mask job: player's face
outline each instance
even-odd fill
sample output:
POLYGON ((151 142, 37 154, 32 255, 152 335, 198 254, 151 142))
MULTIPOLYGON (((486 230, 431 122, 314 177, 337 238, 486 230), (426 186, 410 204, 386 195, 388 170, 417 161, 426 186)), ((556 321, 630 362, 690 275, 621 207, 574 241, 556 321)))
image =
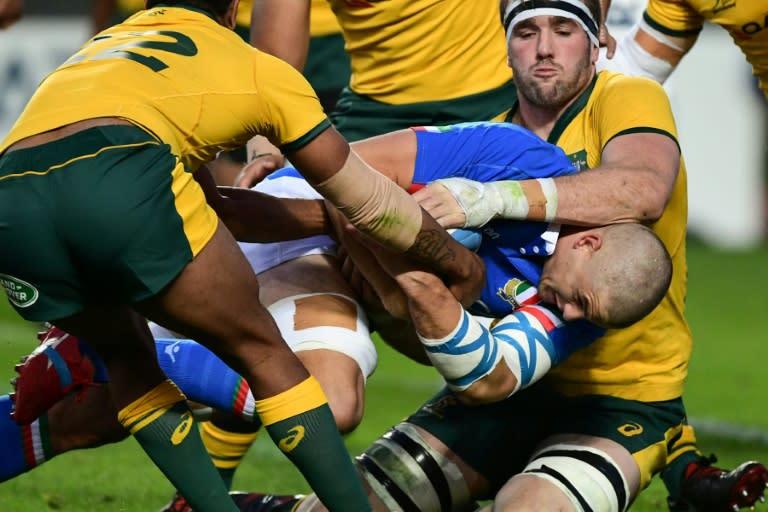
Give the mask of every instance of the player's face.
POLYGON ((550 110, 560 110, 586 89, 594 74, 593 63, 597 56, 597 51, 580 25, 572 19, 556 16, 538 16, 518 23, 512 28, 508 51, 508 59, 521 98, 534 106, 550 110))
POLYGON ((589 268, 589 261, 590 253, 583 250, 574 249, 566 251, 558 250, 545 262, 537 292, 543 301, 557 306, 563 314, 565 320, 570 321, 585 318, 599 325, 603 316, 601 306, 603 302, 600 296, 594 288, 589 268))

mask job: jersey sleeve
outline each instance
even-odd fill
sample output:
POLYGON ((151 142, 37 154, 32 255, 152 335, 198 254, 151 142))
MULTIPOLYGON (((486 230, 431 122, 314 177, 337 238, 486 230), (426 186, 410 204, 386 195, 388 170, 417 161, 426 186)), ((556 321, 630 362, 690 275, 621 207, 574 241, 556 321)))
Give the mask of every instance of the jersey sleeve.
POLYGON ((598 101, 593 112, 592 126, 599 135, 601 150, 616 136, 633 133, 657 133, 669 136, 679 145, 676 126, 667 94, 661 85, 650 79, 613 73, 598 101))
POLYGON ((331 125, 314 91, 304 77, 291 66, 283 61, 263 52, 256 51, 255 81, 260 99, 261 111, 254 131, 263 135, 284 152, 290 152, 302 148, 331 125))
POLYGON ((649 0, 643 16, 646 22, 653 28, 667 35, 679 37, 684 37, 698 34, 702 30, 705 18, 692 8, 687 1, 679 0, 649 0))
POLYGON ((550 177, 573 173, 575 169, 563 151, 556 146, 547 143, 531 132, 519 126, 507 123, 478 122, 436 127, 417 127, 413 129, 417 137, 417 151, 413 183, 424 184, 441 178, 460 177, 485 182, 509 179, 520 179, 550 177))

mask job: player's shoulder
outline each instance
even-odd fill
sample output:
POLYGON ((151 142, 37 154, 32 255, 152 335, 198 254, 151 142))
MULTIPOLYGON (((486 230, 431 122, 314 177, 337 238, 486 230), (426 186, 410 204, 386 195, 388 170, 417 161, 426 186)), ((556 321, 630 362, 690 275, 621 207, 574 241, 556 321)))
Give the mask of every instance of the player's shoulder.
POLYGON ((599 73, 595 89, 596 96, 605 96, 625 98, 636 98, 640 99, 644 96, 655 97, 660 95, 666 98, 666 93, 662 85, 655 81, 649 78, 624 74, 619 72, 604 70, 599 73))

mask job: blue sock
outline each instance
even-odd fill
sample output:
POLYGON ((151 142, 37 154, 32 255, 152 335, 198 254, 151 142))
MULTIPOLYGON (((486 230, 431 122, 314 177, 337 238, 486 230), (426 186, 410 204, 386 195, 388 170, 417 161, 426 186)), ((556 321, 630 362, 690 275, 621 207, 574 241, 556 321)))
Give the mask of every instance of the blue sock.
POLYGON ((44 415, 29 425, 21 427, 14 422, 10 415, 12 407, 12 401, 8 395, 2 395, 0 399, 0 455, 0 483, 19 475, 51 459, 54 455, 48 439, 47 416, 44 415))
POLYGON ((247 382, 212 352, 198 343, 188 339, 155 339, 157 356, 161 367, 170 380, 178 386, 188 399, 221 410, 231 412, 240 417, 253 422, 256 417, 254 400, 247 382))

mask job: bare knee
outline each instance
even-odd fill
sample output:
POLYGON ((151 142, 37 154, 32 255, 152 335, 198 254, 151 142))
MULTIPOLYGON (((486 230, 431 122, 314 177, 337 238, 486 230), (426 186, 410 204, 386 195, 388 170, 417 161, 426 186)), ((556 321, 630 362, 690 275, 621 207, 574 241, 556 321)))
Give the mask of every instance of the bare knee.
POLYGON ((364 392, 365 380, 359 367, 353 359, 341 353, 330 350, 319 349, 296 352, 299 358, 307 368, 310 373, 317 378, 325 394, 339 430, 342 434, 346 434, 354 430, 359 424, 362 419, 364 408, 364 392))

